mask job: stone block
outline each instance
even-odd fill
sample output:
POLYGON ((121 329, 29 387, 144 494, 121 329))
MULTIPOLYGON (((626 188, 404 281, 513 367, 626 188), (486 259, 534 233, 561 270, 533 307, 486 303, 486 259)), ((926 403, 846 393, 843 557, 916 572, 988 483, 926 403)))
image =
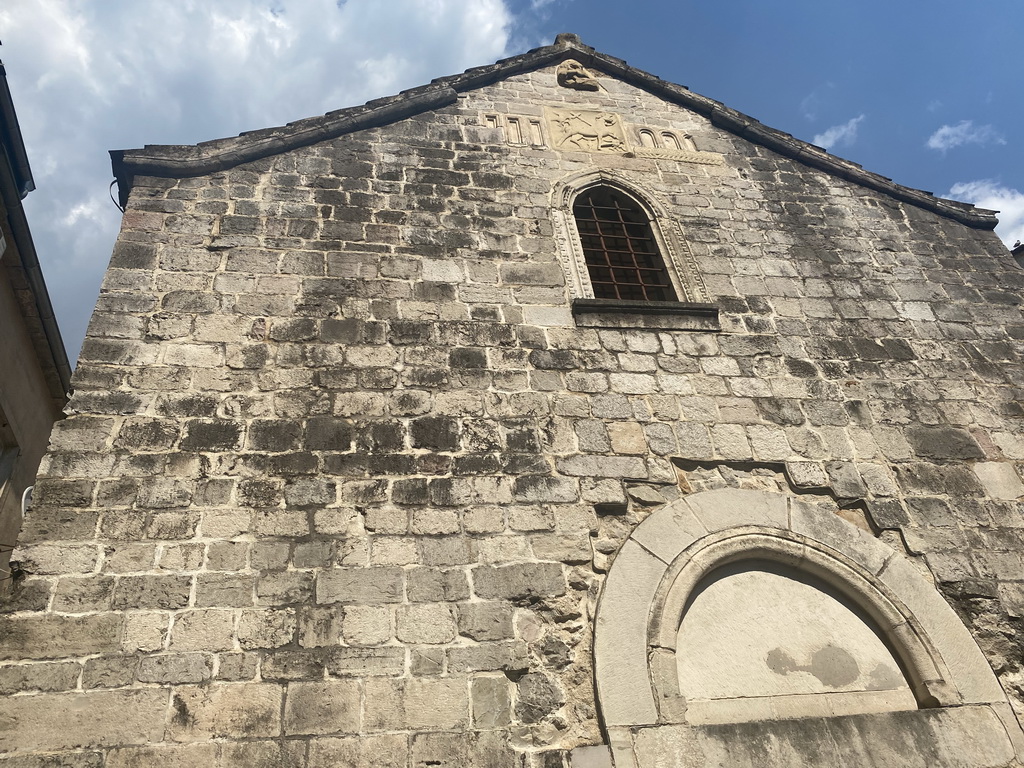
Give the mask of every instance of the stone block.
POLYGON ((293 642, 297 624, 295 612, 291 610, 265 610, 243 610, 238 622, 237 639, 241 648, 247 650, 263 648, 275 648, 293 642))
POLYGON ((258 663, 258 655, 254 653, 226 653, 218 655, 217 679, 232 682, 237 681, 252 680, 256 674, 258 663))
POLYGON ((37 614, 14 616, 0 616, 0 659, 45 659, 78 657, 119 651, 123 625, 121 617, 116 614, 97 614, 78 617, 37 614))
POLYGON ((862 498, 866 495, 867 489, 856 467, 852 462, 835 461, 825 463, 825 470, 829 478, 829 485, 839 498, 852 499, 862 498))
POLYGON ((404 673, 406 654, 404 647, 386 646, 371 648, 349 648, 345 647, 333 649, 328 655, 326 665, 330 675, 362 677, 369 676, 399 676, 404 673))
POLYGON ((87 660, 82 675, 82 689, 123 687, 131 684, 136 678, 136 670, 139 665, 139 660, 134 656, 106 656, 87 660))
POLYGON ((632 422, 614 422, 607 426, 612 452, 619 454, 627 454, 642 455, 648 453, 648 446, 644 429, 640 424, 632 422))
POLYGON ((464 677, 449 678, 371 679, 365 682, 364 711, 364 730, 374 732, 404 729, 425 730, 439 730, 459 728, 466 725, 469 720, 468 680, 464 677))
POLYGON ((795 488, 803 489, 810 488, 825 488, 828 484, 828 478, 821 464, 817 462, 797 461, 790 461, 785 464, 788 478, 795 488))
POLYGON ((58 612, 71 613, 79 613, 108 610, 110 607, 115 583, 113 577, 87 577, 78 579, 74 578, 63 578, 58 582, 53 599, 53 609, 58 612))
POLYGON ((308 768, 394 768, 407 765, 409 751, 408 738, 405 734, 390 734, 386 735, 365 735, 348 738, 322 738, 312 741, 310 745, 308 768))
POLYGON ((363 606, 353 605, 345 609, 344 618, 342 624, 342 635, 347 642, 353 645, 362 646, 380 645, 390 641, 392 634, 392 612, 390 608, 382 606, 363 606))
POLYGON ((77 544, 36 544, 19 548, 19 558, 25 571, 38 575, 59 574, 91 573, 97 569, 99 550, 95 545, 77 544))
POLYGON ((200 683, 211 678, 213 670, 213 656, 205 653, 189 653, 185 654, 168 654, 144 657, 138 663, 137 679, 141 682, 171 684, 200 683))
POLYGON ((472 603, 461 603, 457 606, 458 612, 458 624, 459 634, 476 641, 488 641, 510 639, 513 635, 513 609, 510 604, 502 602, 474 602, 472 603))
POLYGON ((396 637, 404 643, 435 644, 447 643, 454 639, 457 635, 455 614, 452 607, 442 603, 422 603, 405 606, 400 606, 397 610, 396 637))
POLYGON ((518 721, 526 723, 536 723, 553 714, 565 703, 565 694, 557 680, 551 675, 541 672, 529 672, 517 681, 517 692, 515 708, 515 713, 518 721))
POLYGON ((183 608, 188 605, 192 580, 190 576, 174 575, 166 576, 123 576, 119 578, 115 587, 113 599, 113 606, 115 610, 160 609, 167 610, 183 608))
POLYGON ((479 729, 499 728, 508 725, 511 720, 511 705, 510 684, 505 675, 494 677, 490 676, 473 678, 471 686, 471 691, 473 723, 474 728, 479 729))
POLYGON ((445 569, 420 567, 407 570, 407 594, 410 602, 447 602, 467 599, 469 595, 469 587, 466 572, 460 569, 445 569))
POLYGON ((640 524, 634 532, 632 538, 666 563, 671 563, 687 547, 707 532, 703 524, 685 503, 673 503, 655 512, 640 524))
POLYGON ((401 602, 403 598, 401 569, 392 567, 378 568, 339 568, 323 571, 318 575, 316 585, 316 602, 321 604, 338 603, 352 603, 365 604, 401 602))
POLYGON ((985 454, 972 435, 966 430, 946 425, 938 426, 915 425, 908 428, 904 434, 918 456, 937 459, 960 460, 983 459, 985 454))
POLYGON ((192 768, 217 764, 219 748, 216 744, 199 744, 163 746, 128 747, 112 750, 109 755, 105 764, 108 768, 192 768))
POLYGON ((206 741, 216 738, 245 738, 276 737, 281 735, 281 709, 283 693, 283 686, 261 683, 217 683, 207 686, 180 686, 172 690, 172 712, 167 727, 167 739, 176 742, 206 741))
POLYGON ((604 745, 598 746, 588 746, 578 747, 572 750, 570 754, 570 764, 571 768, 613 768, 611 749, 604 745))
POLYGON ((293 682, 288 684, 285 697, 284 732, 287 736, 310 734, 360 733, 360 685, 357 681, 342 680, 317 682, 293 682))
POLYGON ((523 563, 501 566, 478 566, 473 571, 474 589, 477 596, 486 599, 510 600, 543 597, 555 597, 564 594, 566 589, 565 578, 561 566, 556 563, 523 563))
POLYGON ((786 528, 788 519, 786 497, 780 494, 762 494, 757 492, 737 489, 723 489, 710 493, 700 493, 687 496, 685 501, 700 522, 709 532, 713 532, 743 525, 757 525, 780 528, 786 528))
POLYGON ((170 650, 177 651, 216 651, 229 650, 234 647, 234 630, 235 616, 233 611, 223 610, 197 610, 180 613, 176 615, 171 629, 170 650))
POLYGON ((666 564, 634 542, 627 540, 616 556, 613 568, 605 582, 595 626, 594 650, 598 695, 605 701, 604 718, 609 726, 643 724, 657 722, 657 711, 649 680, 647 657, 648 611, 667 568, 666 564), (604 693, 605 687, 615 687, 614 706, 607 706, 612 697, 604 693))
POLYGON ((8 696, 17 693, 36 691, 52 692, 57 691, 65 691, 77 687, 79 677, 82 672, 82 665, 74 662, 57 662, 4 666, 0 666, 0 695, 8 696))
POLYGON ((1024 485, 1013 464, 1000 462, 980 462, 973 465, 973 470, 985 489, 989 497, 996 499, 1014 500, 1024 496, 1024 485))
POLYGON ((301 609, 298 614, 298 644, 304 648, 311 648, 338 645, 342 634, 343 610, 337 607, 320 608, 307 606, 301 609))
POLYGON ((529 667, 526 644, 521 641, 503 641, 501 642, 485 642, 474 645, 450 647, 447 652, 449 672, 504 671, 508 673, 522 672, 529 667))
POLYGON ((0 730, 0 750, 7 752, 17 750, 56 750, 100 746, 115 746, 162 741, 168 693, 160 689, 95 691, 85 693, 45 694, 0 698, 0 721, 5 725, 0 730))

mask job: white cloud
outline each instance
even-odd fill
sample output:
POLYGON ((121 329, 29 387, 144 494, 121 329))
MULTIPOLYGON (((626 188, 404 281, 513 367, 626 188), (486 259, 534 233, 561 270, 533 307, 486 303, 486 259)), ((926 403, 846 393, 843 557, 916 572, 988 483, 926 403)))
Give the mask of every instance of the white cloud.
POLYGON ((844 123, 831 127, 814 137, 813 143, 828 150, 838 145, 850 146, 856 141, 858 127, 865 118, 864 113, 844 123))
POLYGON ((835 90, 835 84, 831 82, 826 82, 813 90, 802 99, 800 103, 800 109, 805 119, 812 121, 816 120, 820 109, 830 100, 831 91, 835 90))
POLYGON ((969 144, 977 144, 981 145, 993 143, 1000 144, 1006 144, 1005 140, 999 132, 990 125, 983 125, 975 126, 973 121, 965 120, 953 125, 943 125, 928 138, 926 144, 928 148, 945 152, 960 145, 969 144))
POLYGON ((1024 193, 1015 189, 1005 187, 991 180, 978 180, 954 184, 947 195, 948 197, 970 203, 982 208, 1000 211, 999 223, 995 231, 1008 246, 1019 240, 1024 241, 1024 193))
POLYGON ((515 20, 506 0, 238 0, 210 3, 157 0, 0 0, 0 23, 4 44, 1 50, 38 189, 25 202, 47 282, 71 356, 77 352, 119 224, 119 214, 106 195, 111 175, 107 151, 160 143, 189 144, 281 124, 384 96, 512 54, 510 38, 515 20))

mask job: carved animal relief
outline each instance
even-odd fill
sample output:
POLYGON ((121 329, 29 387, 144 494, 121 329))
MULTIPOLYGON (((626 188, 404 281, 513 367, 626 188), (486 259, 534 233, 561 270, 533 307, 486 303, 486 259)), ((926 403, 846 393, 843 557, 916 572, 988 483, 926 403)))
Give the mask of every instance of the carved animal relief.
POLYGON ((629 150, 621 118, 614 113, 568 109, 546 108, 546 115, 553 148, 575 151, 600 152, 622 154, 629 150))

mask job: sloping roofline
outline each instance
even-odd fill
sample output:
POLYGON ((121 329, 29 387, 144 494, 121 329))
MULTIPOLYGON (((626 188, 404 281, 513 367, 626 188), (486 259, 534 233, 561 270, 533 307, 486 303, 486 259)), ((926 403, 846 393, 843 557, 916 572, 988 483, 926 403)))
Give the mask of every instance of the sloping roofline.
POLYGON ((519 73, 531 71, 571 58, 708 118, 714 125, 805 164, 977 228, 993 229, 998 222, 995 212, 935 196, 927 192, 906 187, 793 136, 771 128, 723 104, 666 81, 583 44, 576 34, 558 34, 554 44, 455 75, 435 79, 429 84, 360 105, 289 123, 284 126, 243 133, 238 136, 190 145, 148 145, 142 149, 110 151, 122 207, 126 203, 136 175, 178 178, 207 174, 367 128, 377 127, 456 102, 459 93, 475 90, 519 73))
POLYGON ((0 196, 14 240, 12 248, 18 258, 34 304, 34 311, 22 309, 26 320, 33 332, 36 356, 43 367, 52 398, 60 410, 66 402, 70 388, 71 368, 49 295, 21 201, 35 186, 3 65, 0 61, 0 196), (42 340, 37 332, 41 326, 42 340))

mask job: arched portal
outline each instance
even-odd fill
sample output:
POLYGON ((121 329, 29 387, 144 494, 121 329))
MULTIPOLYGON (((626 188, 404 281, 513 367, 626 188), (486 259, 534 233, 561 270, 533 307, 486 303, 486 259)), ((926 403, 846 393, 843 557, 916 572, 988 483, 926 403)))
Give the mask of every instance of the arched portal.
MULTIPOLYGON (((595 669, 599 707, 617 768, 644 766, 667 750, 666 766, 716 765, 733 746, 728 730, 746 729, 743 744, 788 744, 796 756, 786 765, 818 765, 799 751, 817 754, 838 749, 844 765, 876 765, 879 758, 855 757, 899 721, 901 731, 933 746, 928 765, 1001 765, 1021 751, 1021 732, 1003 692, 973 638, 935 588, 907 558, 846 521, 798 499, 765 491, 721 490, 694 494, 656 511, 633 532, 616 557, 600 597, 595 624, 595 669), (979 756, 977 763, 961 763, 963 744, 945 756, 941 749, 970 733, 979 756)), ((732 754, 727 760, 743 766, 744 760, 732 754)), ((767 757, 749 757, 752 765, 767 757)))

